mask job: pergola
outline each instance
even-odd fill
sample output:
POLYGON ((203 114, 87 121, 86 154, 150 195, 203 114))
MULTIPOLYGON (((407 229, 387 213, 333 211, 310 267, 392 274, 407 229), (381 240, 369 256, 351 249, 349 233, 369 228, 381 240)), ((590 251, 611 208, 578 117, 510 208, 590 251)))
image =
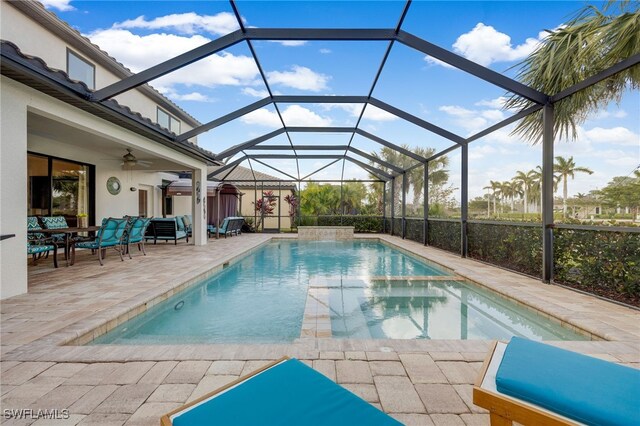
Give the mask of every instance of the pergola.
MULTIPOLYGON (((234 0, 229 0, 239 26, 238 30, 94 92, 90 101, 99 103, 235 45, 246 42, 268 92, 267 97, 223 116, 214 119, 194 129, 175 136, 175 142, 180 143, 266 106, 273 105, 282 125, 279 129, 236 145, 218 153, 214 158, 225 165, 216 170, 215 175, 231 171, 245 161, 253 160, 286 175, 298 183, 309 181, 312 176, 333 164, 342 161, 343 165, 340 181, 344 181, 344 161, 354 163, 384 183, 402 178, 402 237, 405 233, 405 220, 407 173, 419 167, 424 167, 424 243, 427 244, 428 208, 428 182, 430 162, 459 148, 461 152, 461 180, 460 255, 466 257, 467 251, 469 143, 541 110, 543 119, 542 160, 542 280, 547 282, 551 281, 553 270, 553 225, 554 105, 575 93, 640 63, 639 53, 558 93, 546 94, 402 30, 402 26, 411 4, 411 0, 406 2, 395 28, 373 29, 279 28, 245 28, 238 7, 234 0), (396 43, 409 47, 527 100, 530 105, 512 116, 468 137, 462 137, 372 96, 390 53, 396 43), (298 96, 274 95, 253 45, 253 41, 272 41, 385 41, 389 43, 367 94, 358 96, 298 96), (366 109, 370 105, 449 140, 453 145, 426 158, 405 149, 399 145, 363 130, 360 124, 366 109), (279 107, 281 103, 346 104, 364 104, 354 127, 287 127, 279 107), (415 164, 407 168, 400 167, 356 148, 351 144, 356 134, 385 147, 390 148, 415 160, 415 164), (298 132, 325 133, 344 133, 352 135, 347 145, 295 145, 290 134, 298 132), (333 160, 328 164, 305 176, 300 176, 299 159, 320 159, 333 160), (298 176, 292 176, 262 161, 270 159, 290 159, 296 161, 298 176), (287 137, 290 145, 260 145, 264 142, 283 134, 287 137), (324 151, 344 151, 342 155, 326 154, 305 154, 304 151, 324 151), (268 154, 251 153, 257 149, 275 151, 268 154), (369 164, 357 159, 352 154, 367 159, 369 164), (243 155, 233 161, 229 160, 238 153, 243 155), (283 154, 278 152, 290 150, 294 154, 283 154)), ((391 200, 394 199, 394 185, 391 185, 391 200)), ((394 211, 391 207, 391 218, 393 223, 394 211)))

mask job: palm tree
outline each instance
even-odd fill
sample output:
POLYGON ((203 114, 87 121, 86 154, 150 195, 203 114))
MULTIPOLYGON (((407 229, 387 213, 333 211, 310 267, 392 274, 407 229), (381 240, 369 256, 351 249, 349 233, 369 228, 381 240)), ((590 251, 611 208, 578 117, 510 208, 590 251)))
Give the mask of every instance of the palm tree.
POLYGON ((559 178, 563 181, 563 217, 566 217, 567 210, 568 182, 569 177, 574 178, 575 173, 582 173, 593 174, 593 171, 585 167, 577 167, 572 156, 567 159, 561 156, 555 157, 556 161, 554 165, 554 172, 558 174, 559 178))
POLYGON ((522 189, 523 193, 524 207, 524 213, 528 213, 528 208, 529 198, 530 192, 535 180, 535 175, 534 171, 525 172, 517 171, 516 175, 513 179, 522 189))
POLYGON ((500 182, 491 180, 489 186, 482 188, 485 189, 490 189, 492 193, 491 192, 491 197, 493 201, 493 212, 494 216, 497 215, 497 199, 500 191, 500 182))
MULTIPOLYGON (((550 96, 576 84, 640 52, 640 1, 618 1, 609 0, 602 10, 590 5, 585 7, 571 20, 565 25, 550 32, 537 49, 519 64, 518 78, 521 82, 550 96)), ((584 122, 590 113, 604 107, 614 100, 618 101, 622 95, 629 87, 637 90, 640 86, 640 66, 633 66, 596 84, 579 91, 561 102, 555 104, 555 134, 573 139, 577 138, 577 126, 584 122)), ((543 130, 542 112, 539 111, 522 119, 513 132, 534 143, 541 141, 543 130)), ((532 102, 513 94, 506 103, 505 108, 523 109, 532 105, 532 102)))

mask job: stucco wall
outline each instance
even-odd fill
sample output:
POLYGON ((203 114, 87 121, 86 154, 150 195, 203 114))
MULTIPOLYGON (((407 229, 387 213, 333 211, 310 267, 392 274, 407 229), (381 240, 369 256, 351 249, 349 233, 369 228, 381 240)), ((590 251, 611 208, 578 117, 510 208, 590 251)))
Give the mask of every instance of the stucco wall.
MULTIPOLYGON (((138 152, 153 153, 155 157, 173 162, 180 170, 206 169, 206 165, 195 159, 152 141, 41 93, 22 84, 2 76, 0 80, 1 97, 0 112, 0 234, 16 234, 16 238, 5 240, 0 243, 0 299, 27 292, 26 218, 27 198, 27 151, 31 151, 96 165, 96 219, 127 214, 138 214, 138 194, 127 189, 132 186, 146 185, 147 189, 161 184, 162 178, 173 176, 158 172, 126 171, 121 169, 118 161, 101 160, 102 155, 94 150, 96 146, 94 140, 108 140, 118 146, 130 147, 138 152), (81 147, 64 143, 64 137, 58 139, 28 132, 28 122, 31 115, 42 116, 96 136, 96 138, 87 138, 87 147, 81 147), (106 188, 106 180, 111 176, 119 177, 124 188, 118 196, 110 195, 106 188)), ((161 212, 159 190, 153 190, 153 214, 159 216, 161 212)), ((206 243, 206 239, 199 238, 196 243, 206 243)))
POLYGON ((16 295, 25 292, 27 287, 26 272, 27 261, 26 256, 26 230, 27 178, 26 162, 27 152, 27 120, 26 99, 16 97, 9 84, 5 84, 5 77, 0 80, 0 143, 0 234, 16 234, 15 238, 8 239, 0 242, 0 299, 16 295))
MULTIPOLYGON (((98 64, 89 56, 89 52, 79 51, 26 15, 3 1, 1 6, 0 21, 0 37, 4 40, 11 41, 21 49, 22 53, 42 58, 49 67, 67 71, 67 47, 91 62, 96 67, 95 78, 96 90, 121 80, 117 76, 98 64)), ((138 112, 156 122, 157 118, 157 104, 151 99, 136 89, 134 89, 114 97, 118 102, 129 107, 134 111, 138 112)), ((181 118, 181 133, 193 128, 181 118)), ((191 141, 196 142, 195 138, 191 141)))

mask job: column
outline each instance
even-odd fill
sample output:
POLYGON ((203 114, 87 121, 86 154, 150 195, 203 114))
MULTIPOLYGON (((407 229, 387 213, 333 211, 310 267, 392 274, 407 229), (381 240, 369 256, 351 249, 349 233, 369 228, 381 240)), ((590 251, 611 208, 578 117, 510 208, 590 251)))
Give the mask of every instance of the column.
POLYGON ((192 213, 193 217, 192 236, 194 244, 198 246, 207 244, 207 204, 206 200, 207 194, 207 169, 206 164, 203 163, 201 167, 194 170, 192 174, 192 213))
POLYGON ((553 225, 554 221, 553 214, 553 194, 554 138, 553 132, 554 124, 554 107, 550 104, 546 104, 543 109, 543 135, 542 158, 542 222, 543 230, 542 241, 543 245, 542 262, 542 278, 544 282, 549 283, 553 277, 553 225))
POLYGON ((467 221, 468 219, 468 145, 464 144, 461 148, 461 226, 461 257, 467 257, 468 251, 467 221))

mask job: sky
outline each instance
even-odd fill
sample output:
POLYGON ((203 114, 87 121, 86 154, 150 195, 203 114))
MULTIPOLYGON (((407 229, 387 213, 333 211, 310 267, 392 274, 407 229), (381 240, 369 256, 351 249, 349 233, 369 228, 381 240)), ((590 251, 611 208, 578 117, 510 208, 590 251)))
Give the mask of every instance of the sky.
MULTIPOLYGON (((238 24, 228 1, 101 1, 45 0, 45 6, 135 73, 238 29, 238 24)), ((401 29, 509 77, 515 77, 518 63, 534 50, 546 32, 565 24, 587 2, 575 1, 413 1, 401 29)), ((508 92, 400 44, 395 42, 372 96, 465 138, 513 114, 501 107, 508 92)), ((379 41, 344 42, 254 41, 253 46, 274 95, 368 95, 389 42, 379 41)), ((246 42, 239 44, 149 83, 203 123, 266 97, 268 92, 246 42)), ((579 127, 577 140, 556 140, 555 155, 572 156, 577 164, 592 169, 593 175, 579 174, 569 185, 570 195, 604 187, 614 176, 628 176, 640 163, 640 92, 628 90, 620 101, 589 116, 579 127)), ((245 27, 276 28, 395 28, 404 6, 402 1, 309 2, 305 1, 238 1, 237 5, 245 27)), ((470 144, 469 197, 481 196, 490 180, 510 180, 519 170, 528 171, 541 164, 541 147, 522 141, 507 127, 470 144)), ((271 105, 198 136, 199 145, 216 153, 281 127, 280 118, 271 105)), ((454 143, 374 107, 367 106, 359 127, 391 142, 443 150, 454 143)), ((286 126, 354 127, 362 111, 362 104, 278 104, 286 126)), ((349 144, 351 133, 330 134, 289 133, 293 144, 349 144)), ((450 183, 459 188, 460 150, 449 153, 450 183)), ((318 179, 340 179, 343 170, 342 160, 312 176, 318 179)), ((294 160, 270 160, 266 163, 296 177, 299 171, 294 160)), ((332 160, 299 160, 300 176, 305 176, 332 160)), ((379 151, 380 145, 356 134, 350 144, 366 152, 379 151)), ((344 163, 344 178, 368 178, 368 173, 348 162, 344 163)), ((283 134, 264 143, 270 145, 289 145, 289 139, 283 134)), ((251 162, 252 168, 280 177, 286 177, 261 164, 251 162)), ((344 151, 324 151, 320 153, 342 155, 344 151)))

